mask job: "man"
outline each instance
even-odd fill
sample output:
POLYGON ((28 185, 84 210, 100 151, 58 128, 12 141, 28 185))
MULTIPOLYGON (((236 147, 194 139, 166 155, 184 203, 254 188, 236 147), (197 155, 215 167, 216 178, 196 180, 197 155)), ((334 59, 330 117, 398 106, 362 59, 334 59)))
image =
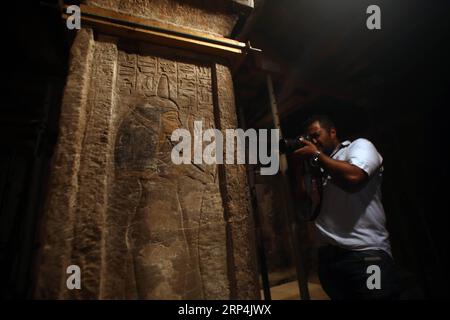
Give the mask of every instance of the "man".
POLYGON ((329 118, 324 116, 313 116, 306 123, 306 132, 311 141, 303 139, 305 146, 296 150, 294 154, 303 158, 309 159, 321 167, 323 174, 323 187, 320 211, 315 223, 320 238, 326 245, 319 247, 319 278, 324 289, 331 299, 396 299, 399 293, 398 281, 392 257, 388 233, 385 226, 385 213, 381 202, 382 158, 372 143, 368 140, 360 138, 351 142, 347 140, 341 143, 338 138, 335 126, 329 118))

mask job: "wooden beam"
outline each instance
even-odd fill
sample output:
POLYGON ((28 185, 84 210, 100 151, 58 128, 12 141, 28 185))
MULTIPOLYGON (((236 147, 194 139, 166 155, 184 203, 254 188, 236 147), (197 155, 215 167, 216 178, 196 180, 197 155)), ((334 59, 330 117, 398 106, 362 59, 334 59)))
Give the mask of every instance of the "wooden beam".
MULTIPOLYGON (((223 57, 228 59, 239 60, 245 56, 246 44, 235 40, 203 33, 153 20, 136 17, 113 11, 101 8, 93 7, 81 4, 81 18, 82 26, 87 25, 103 33, 121 37, 131 38, 167 46, 186 49, 205 54, 223 57)), ((67 19, 68 15, 64 13, 62 19, 67 19)))

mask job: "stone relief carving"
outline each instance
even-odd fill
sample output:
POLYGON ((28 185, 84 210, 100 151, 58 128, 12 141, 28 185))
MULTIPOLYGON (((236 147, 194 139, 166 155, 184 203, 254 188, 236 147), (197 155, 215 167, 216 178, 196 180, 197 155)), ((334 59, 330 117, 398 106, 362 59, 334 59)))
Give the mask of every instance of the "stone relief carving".
POLYGON ((177 62, 157 57, 134 55, 119 52, 117 84, 118 102, 127 106, 119 123, 115 137, 114 150, 114 180, 109 203, 111 216, 120 216, 126 228, 123 229, 129 264, 127 274, 132 274, 134 278, 136 297, 148 299, 191 299, 204 298, 209 294, 203 289, 202 271, 202 252, 199 245, 202 223, 215 223, 201 215, 211 215, 204 208, 212 209, 220 213, 223 209, 220 203, 206 205, 205 197, 220 197, 215 166, 197 165, 178 166, 172 163, 170 154, 174 144, 169 140, 173 130, 183 127, 192 129, 192 123, 195 118, 207 121, 206 125, 211 127, 213 119, 211 85, 210 70, 206 67, 177 62))

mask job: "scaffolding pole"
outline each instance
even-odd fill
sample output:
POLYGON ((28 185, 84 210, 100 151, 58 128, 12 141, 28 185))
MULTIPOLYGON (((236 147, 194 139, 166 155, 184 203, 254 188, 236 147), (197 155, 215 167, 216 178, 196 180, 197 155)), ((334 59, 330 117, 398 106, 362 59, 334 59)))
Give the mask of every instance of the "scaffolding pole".
MULTIPOLYGON (((280 188, 282 192, 282 196, 284 197, 286 220, 288 224, 288 233, 292 244, 294 261, 296 269, 297 279, 299 290, 301 300, 310 300, 309 290, 308 290, 306 270, 305 270, 304 265, 301 260, 300 251, 299 235, 295 217, 295 213, 293 200, 288 173, 288 164, 286 154, 280 154, 280 188)), ((269 92, 270 104, 274 127, 275 129, 279 129, 280 134, 280 138, 283 138, 280 122, 277 103, 275 96, 271 74, 266 75, 268 94, 269 92)))

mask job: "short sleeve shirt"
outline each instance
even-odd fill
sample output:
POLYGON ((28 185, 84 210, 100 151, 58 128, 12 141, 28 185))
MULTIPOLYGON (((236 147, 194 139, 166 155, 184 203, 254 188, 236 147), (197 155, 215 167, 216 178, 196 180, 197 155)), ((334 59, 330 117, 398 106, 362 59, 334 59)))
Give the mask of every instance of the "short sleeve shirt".
POLYGON ((388 231, 385 226, 385 214, 381 199, 382 165, 383 159, 375 147, 369 140, 361 138, 352 142, 344 141, 338 151, 332 155, 333 159, 347 162, 358 167, 366 172, 369 179, 362 189, 354 193, 348 192, 335 185, 331 176, 325 176, 323 183, 323 193, 321 210, 316 220, 315 224, 324 241, 351 250, 360 250, 381 249, 391 254, 388 231))

